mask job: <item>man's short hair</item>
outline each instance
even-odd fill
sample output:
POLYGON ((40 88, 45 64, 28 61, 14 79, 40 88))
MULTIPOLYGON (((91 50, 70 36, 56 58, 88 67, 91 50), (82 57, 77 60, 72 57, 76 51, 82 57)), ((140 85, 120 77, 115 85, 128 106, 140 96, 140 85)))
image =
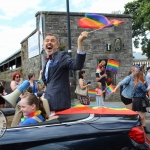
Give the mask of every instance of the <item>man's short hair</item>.
POLYGON ((35 74, 33 73, 29 73, 28 76, 29 81, 34 75, 35 77, 35 74))
POLYGON ((46 33, 45 38, 48 36, 52 36, 56 37, 56 39, 59 43, 59 40, 57 36, 51 33, 46 33))

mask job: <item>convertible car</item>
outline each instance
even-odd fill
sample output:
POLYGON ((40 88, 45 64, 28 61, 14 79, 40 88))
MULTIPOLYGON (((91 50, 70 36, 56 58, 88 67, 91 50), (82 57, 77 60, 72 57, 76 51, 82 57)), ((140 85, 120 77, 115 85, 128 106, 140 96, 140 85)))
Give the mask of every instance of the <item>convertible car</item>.
MULTIPOLYGON (((5 150, 49 150, 47 149, 54 150, 139 150, 150 150, 150 145, 149 147, 150 142, 147 137, 141 125, 141 121, 139 115, 132 111, 124 108, 108 107, 101 107, 87 106, 79 105, 63 111, 57 112, 51 119, 41 123, 33 124, 29 126, 20 126, 8 128, 0 139, 0 149, 5 150)), ((3 108, 1 110, 6 117, 14 115, 15 111, 14 108, 3 108)))
MULTIPOLYGON (((71 108, 61 111, 56 112, 54 116, 49 117, 49 119, 44 122, 39 123, 26 126, 22 126, 10 127, 11 122, 14 114, 15 114, 15 108, 5 108, 1 109, 0 114, 0 150, 63 150, 150 150, 150 141, 147 137, 141 125, 141 120, 139 116, 136 112, 129 110, 125 108, 115 107, 101 107, 91 106, 77 105, 73 105, 71 108)), ((20 85, 15 91, 4 98, 12 107, 15 106, 18 95, 25 89, 29 86, 28 80, 24 84, 20 85)), ((48 102, 43 100, 43 102, 47 115, 50 111, 48 108, 48 102)))

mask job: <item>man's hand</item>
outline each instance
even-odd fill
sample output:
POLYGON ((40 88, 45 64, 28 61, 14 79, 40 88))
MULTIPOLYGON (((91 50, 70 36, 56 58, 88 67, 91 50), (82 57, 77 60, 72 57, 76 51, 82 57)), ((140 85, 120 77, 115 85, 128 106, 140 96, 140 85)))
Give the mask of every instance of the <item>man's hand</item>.
POLYGON ((82 51, 82 44, 83 40, 84 40, 88 37, 88 33, 89 32, 85 31, 81 33, 78 38, 78 51, 82 51))
POLYGON ((85 31, 81 33, 78 38, 78 42, 82 42, 84 40, 88 37, 88 33, 89 32, 85 31))
POLYGON ((42 75, 43 71, 44 70, 40 70, 40 74, 42 75))

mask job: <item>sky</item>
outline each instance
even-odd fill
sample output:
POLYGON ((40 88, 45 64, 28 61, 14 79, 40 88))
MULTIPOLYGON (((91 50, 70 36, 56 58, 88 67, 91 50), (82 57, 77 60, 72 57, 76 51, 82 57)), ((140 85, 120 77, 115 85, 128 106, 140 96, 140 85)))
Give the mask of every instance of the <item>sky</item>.
MULTIPOLYGON (((1 62, 7 58, 21 48, 20 42, 30 34, 36 27, 36 19, 35 14, 39 11, 66 11, 66 0, 14 0, 16 1, 10 0, 0 0, 0 55, 0 62, 1 62)), ((93 0, 89 3, 87 3, 87 0, 69 0, 70 13, 71 12, 79 12, 100 13, 111 13, 114 11, 124 11, 124 5, 127 3, 133 1, 131 0, 93 0)), ((140 51, 140 49, 136 49, 136 51, 140 51)))

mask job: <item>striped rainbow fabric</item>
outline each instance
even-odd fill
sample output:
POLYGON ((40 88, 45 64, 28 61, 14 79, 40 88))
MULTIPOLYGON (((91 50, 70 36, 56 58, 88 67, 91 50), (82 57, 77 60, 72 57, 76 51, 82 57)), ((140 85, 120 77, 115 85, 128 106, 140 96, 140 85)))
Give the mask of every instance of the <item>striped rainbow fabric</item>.
POLYGON ((111 83, 110 85, 105 87, 107 88, 105 89, 108 94, 112 94, 113 90, 115 89, 113 85, 111 83))
POLYGON ((62 111, 58 111, 57 110, 56 115, 63 114, 80 114, 84 113, 99 114, 105 115, 107 114, 111 114, 109 115, 115 114, 120 115, 118 114, 129 115, 138 115, 138 113, 133 111, 126 108, 122 108, 118 107, 117 109, 117 107, 113 108, 114 107, 110 108, 112 107, 106 107, 100 106, 102 107, 94 106, 89 106, 85 105, 87 106, 80 104, 76 104, 78 105, 75 105, 68 109, 62 111))
POLYGON ((102 29, 110 27, 117 26, 125 22, 123 21, 125 20, 118 20, 116 19, 108 20, 108 18, 102 15, 96 14, 85 14, 85 17, 82 18, 78 20, 78 23, 81 28, 98 28, 102 29))
POLYGON ((106 70, 110 70, 109 71, 117 73, 119 68, 119 62, 115 61, 117 60, 108 59, 107 63, 106 70))
POLYGON ((95 97, 96 95, 96 91, 91 89, 89 89, 88 92, 88 96, 91 97, 95 97))

